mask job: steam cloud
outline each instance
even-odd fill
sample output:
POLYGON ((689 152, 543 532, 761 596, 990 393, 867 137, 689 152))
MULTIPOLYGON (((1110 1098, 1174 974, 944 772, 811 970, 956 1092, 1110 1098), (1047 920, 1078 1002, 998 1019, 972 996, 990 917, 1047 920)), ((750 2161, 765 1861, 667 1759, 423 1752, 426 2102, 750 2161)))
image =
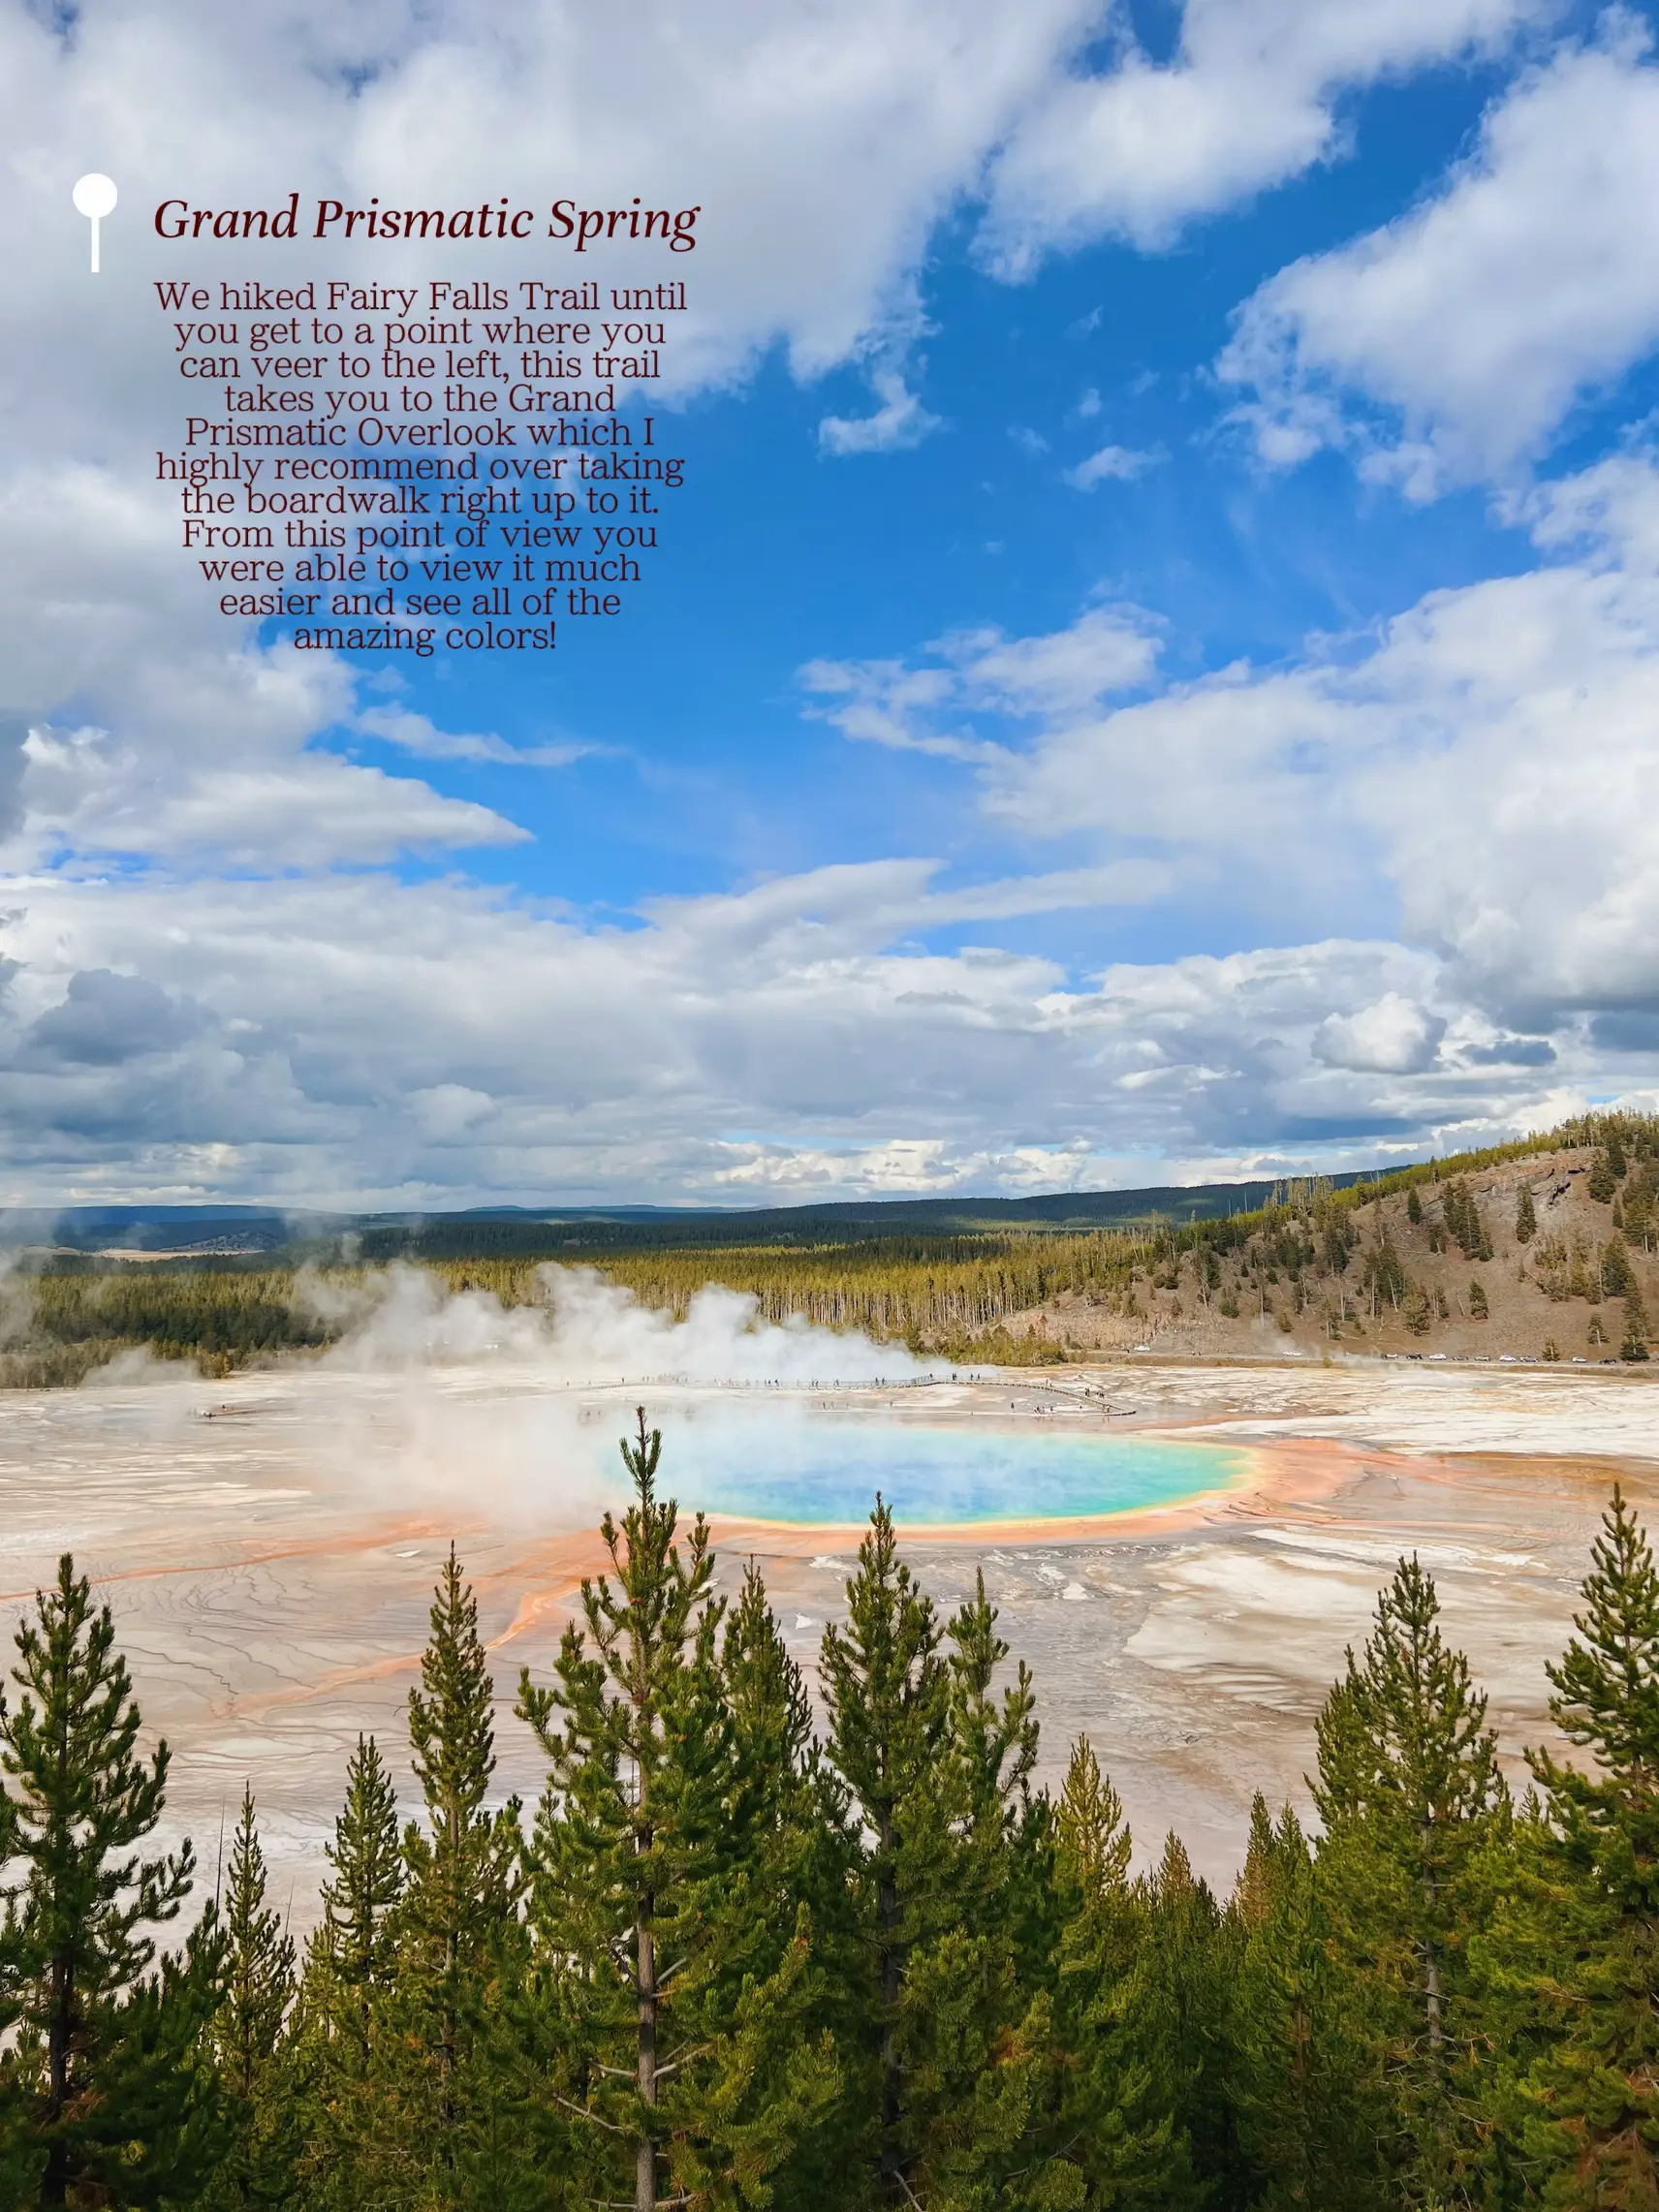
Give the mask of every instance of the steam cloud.
POLYGON ((506 1308, 486 1291, 448 1293, 432 1275, 413 1266, 394 1265, 371 1277, 360 1290, 344 1291, 320 1277, 303 1278, 299 1293, 324 1318, 347 1329, 324 1364, 359 1372, 490 1361, 532 1366, 543 1376, 575 1383, 663 1382, 712 1385, 786 1385, 919 1381, 941 1371, 897 1346, 877 1343, 861 1332, 835 1332, 794 1316, 779 1324, 759 1320, 755 1296, 709 1285, 694 1294, 684 1319, 641 1304, 633 1292, 610 1282, 593 1269, 548 1265, 541 1270, 548 1304, 506 1308))

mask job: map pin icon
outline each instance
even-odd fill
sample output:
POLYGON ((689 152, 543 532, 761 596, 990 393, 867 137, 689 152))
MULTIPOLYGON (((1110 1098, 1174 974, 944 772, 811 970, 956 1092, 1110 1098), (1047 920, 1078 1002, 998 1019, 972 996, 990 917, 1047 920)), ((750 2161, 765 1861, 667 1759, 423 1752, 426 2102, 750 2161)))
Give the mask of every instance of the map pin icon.
POLYGON ((92 273, 100 273, 100 220, 113 211, 117 202, 117 190, 112 180, 100 172, 89 172, 78 179, 73 187, 73 203, 78 211, 89 219, 91 228, 90 269, 92 273))

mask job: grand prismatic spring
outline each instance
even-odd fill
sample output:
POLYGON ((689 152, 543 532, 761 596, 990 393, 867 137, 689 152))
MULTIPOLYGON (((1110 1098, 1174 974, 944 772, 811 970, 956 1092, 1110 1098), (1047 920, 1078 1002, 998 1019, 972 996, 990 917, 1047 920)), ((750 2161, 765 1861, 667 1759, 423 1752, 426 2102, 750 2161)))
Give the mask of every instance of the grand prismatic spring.
POLYGON ((0 1401, 0 1590, 16 1611, 69 1547, 114 1606, 147 1720, 174 1745, 172 1812, 202 1841, 252 1778, 272 1852, 304 1910, 350 1746, 363 1728, 395 1745, 424 1633, 432 1578, 453 1536, 475 1584, 497 1675, 502 1790, 536 1792, 539 1756, 510 1710, 520 1666, 544 1676, 585 1575, 602 1566, 599 1516, 624 1498, 616 1443, 642 1398, 665 1434, 664 1485, 713 1520, 722 1591, 755 1559, 808 1678, 825 1623, 841 1616, 861 1525, 878 1489, 892 1504, 911 1565, 947 1611, 982 1570, 1011 1647, 1034 1669, 1049 1773, 1086 1729, 1121 1789, 1143 1851, 1178 1824, 1202 1866, 1225 1880, 1236 1863, 1255 1783, 1304 1802, 1313 1715, 1398 1554, 1415 1549, 1437 1577, 1449 1632, 1470 1651, 1511 1764, 1548 1730, 1543 1665, 1566 1635, 1594 1523, 1615 1473, 1651 1518, 1659 1518, 1648 1383, 1621 1373, 1121 1363, 1048 1376, 842 1381, 578 1381, 513 1348, 394 1367, 338 1361, 215 1382, 163 1373, 0 1401))

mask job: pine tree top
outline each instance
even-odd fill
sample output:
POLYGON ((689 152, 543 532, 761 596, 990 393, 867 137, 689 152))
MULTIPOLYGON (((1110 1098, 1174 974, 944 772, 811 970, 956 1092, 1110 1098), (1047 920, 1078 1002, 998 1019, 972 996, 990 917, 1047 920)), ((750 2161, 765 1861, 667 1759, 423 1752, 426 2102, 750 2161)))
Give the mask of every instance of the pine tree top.
POLYGON ((145 1929, 175 1918, 192 1885, 195 1860, 188 1839, 177 1853, 143 1860, 132 1852, 156 1827, 164 1808, 170 1759, 166 1741, 159 1741, 147 1763, 136 1752, 141 1719, 108 1605, 93 1609, 88 1578, 76 1576, 72 1555, 63 1555, 53 1589, 37 1594, 36 1611, 16 1630, 17 1704, 0 1718, 0 1768, 12 1784, 12 1850, 27 1866, 19 1903, 22 1942, 30 1956, 72 1961, 76 1979, 88 1998, 130 1984, 152 1962, 156 1945, 145 1929))
POLYGON ((470 1823, 480 1815, 495 1767, 493 1741, 493 1684, 479 1633, 476 1598, 463 1577, 453 1541, 429 1612, 430 1634, 422 1661, 422 1685, 409 1694, 409 1725, 415 1771, 435 1821, 470 1823))
POLYGON ((908 1566, 899 1558, 892 1511, 879 1494, 858 1556, 858 1571, 847 1582, 848 1617, 845 1626, 828 1625, 821 1643, 820 1676, 830 1716, 831 1749, 838 1771, 869 1813, 885 1825, 914 1778, 928 1765, 950 1724, 951 1672, 939 1651, 942 1633, 931 1600, 916 1586, 908 1566))
POLYGON ((1109 1897, 1126 1895, 1133 1842, 1120 1798, 1109 1777, 1102 1770, 1087 1735, 1076 1739, 1056 1813, 1056 1837, 1061 1867, 1087 1906, 1098 1906, 1109 1897))
POLYGON ((1465 1656, 1448 1647, 1438 1626, 1439 1605, 1433 1580, 1415 1557, 1399 1561, 1391 1585, 1379 1595, 1375 1628, 1361 1661, 1348 1651, 1346 1676, 1334 1685, 1317 1724, 1318 1779, 1310 1782, 1317 1809, 1329 1831, 1362 1823, 1424 1864, 1457 1844, 1458 1831, 1506 1803, 1507 1791, 1497 1765, 1495 1736, 1485 1728, 1487 1698, 1475 1689, 1465 1656))
POLYGON ((1615 1487, 1592 1548, 1592 1567, 1582 1586, 1583 1609, 1575 1615, 1576 1635, 1559 1663, 1546 1668, 1553 1690, 1550 1716, 1568 1740, 1590 1750, 1620 1794, 1650 1802, 1659 1799, 1659 1573, 1648 1540, 1620 1488, 1615 1487))

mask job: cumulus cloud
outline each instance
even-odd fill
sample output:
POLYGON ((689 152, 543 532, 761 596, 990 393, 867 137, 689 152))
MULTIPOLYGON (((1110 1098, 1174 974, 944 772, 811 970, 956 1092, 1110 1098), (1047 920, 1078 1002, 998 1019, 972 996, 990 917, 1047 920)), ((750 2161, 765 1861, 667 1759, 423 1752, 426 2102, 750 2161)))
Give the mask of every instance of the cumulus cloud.
POLYGON ((1369 475, 1398 481, 1414 496, 1430 497, 1448 482, 1502 478, 1547 446, 1581 393, 1615 378, 1659 343, 1659 265, 1652 251, 1650 211, 1659 197, 1659 71, 1648 57, 1649 33, 1629 12, 1611 10, 1594 44, 1569 48, 1520 78, 1487 110, 1475 150, 1423 207, 1334 251, 1296 262, 1268 281, 1245 306, 1219 366, 1223 380, 1255 393, 1238 410, 1269 463, 1296 463, 1325 445, 1355 446, 1369 475))
MULTIPOLYGON (((831 449, 878 452, 915 442, 932 421, 903 382, 900 358, 921 328, 912 277, 928 234, 1047 76, 1088 11, 1080 0, 1035 0, 1015 18, 991 0, 838 0, 807 11, 732 0, 702 12, 693 39, 672 0, 645 0, 627 36, 564 0, 506 12, 468 0, 437 12, 405 0, 348 10, 301 0, 279 16, 184 1, 168 9, 79 8, 69 36, 49 10, 0 9, 0 108, 13 184, 0 216, 8 277, 7 407, 0 413, 0 829, 15 863, 72 855, 257 870, 385 864, 403 855, 518 842, 523 832, 492 810, 440 794, 397 762, 372 768, 340 756, 352 732, 420 761, 562 766, 571 746, 510 747, 492 731, 446 731, 409 708, 360 700, 358 671, 327 656, 262 649, 218 610, 179 548, 175 490, 155 481, 155 453, 179 436, 178 383, 151 288, 153 278, 246 276, 243 248, 201 240, 185 253, 156 238, 144 213, 167 194, 213 208, 328 191, 352 202, 459 203, 507 192, 535 205, 569 188, 591 202, 700 206, 694 303, 666 360, 669 397, 730 385, 779 345, 801 376, 873 360, 878 409, 826 430, 831 449), (120 185, 120 206, 105 226, 105 275, 88 293, 81 224, 67 196, 91 148, 120 185)), ((475 273, 476 247, 397 247, 377 260, 376 278, 475 273)), ((600 279, 685 273, 656 248, 653 265, 590 257, 600 279)), ((540 244, 506 251, 500 273, 548 272, 540 244)))
POLYGON ((1342 149, 1338 103, 1345 90, 1421 67, 1488 51, 1549 9, 1530 0, 1185 0, 1176 52, 1167 65, 1151 60, 1118 16, 1106 66, 1061 78, 1025 109, 993 165, 982 246, 992 266, 1008 278, 1028 275, 1046 254, 1110 235, 1152 248, 1169 245, 1183 225, 1294 176, 1342 149))
POLYGON ((1653 688, 1659 665, 1659 581, 1653 526, 1659 482, 1650 466, 1627 459, 1532 503, 1540 537, 1581 557, 1429 596, 1385 627, 1368 650, 1320 655, 1281 670, 1233 672, 1105 718, 1058 729, 1029 757, 999 764, 992 802, 1055 834, 1087 818, 1208 840, 1236 866, 1338 851, 1355 870, 1377 870, 1396 890, 1405 933, 1444 951, 1458 991, 1505 1025, 1544 1030, 1576 1011, 1659 1006, 1659 830, 1643 794, 1651 774, 1653 688), (1184 819, 1174 803, 1181 790, 1196 795, 1184 819))
MULTIPOLYGON (((779 340, 806 375, 852 358, 900 298, 933 223, 956 199, 1095 11, 1091 0, 1033 0, 1014 16, 990 0, 835 0, 808 10, 732 0, 700 10, 693 34, 674 0, 644 0, 626 36, 570 0, 507 11, 469 0, 436 11, 407 0, 343 11, 321 0, 298 0, 279 16, 186 0, 161 11, 78 10, 72 40, 58 38, 47 14, 14 5, 0 19, 0 97, 17 189, 9 203, 10 313, 63 334, 84 294, 83 255, 56 250, 84 236, 62 181, 83 168, 91 137, 123 197, 105 230, 107 268, 121 280, 104 314, 154 316, 147 278, 180 273, 177 253, 149 236, 142 210, 171 192, 206 205, 245 204, 256 188, 281 198, 295 181, 363 203, 459 204, 507 190, 539 204, 569 188, 595 204, 700 205, 696 305, 671 372, 682 389, 725 381, 779 340)), ((172 373, 154 348, 123 347, 106 322, 118 360, 73 360, 58 422, 84 421, 87 399, 156 395, 172 373)), ((231 268, 235 253, 207 246, 191 254, 197 269, 231 268)), ((400 246, 376 272, 394 282, 411 258, 400 246)), ((51 380, 16 363, 38 396, 51 380)), ((429 245, 415 252, 422 275, 435 273, 429 245)))
MULTIPOLYGON (((457 883, 418 886, 352 876, 211 884, 48 879, 7 887, 16 975, 0 1022, 11 1174, 64 1195, 207 1197, 256 1191, 278 1202, 405 1205, 463 1200, 790 1194, 1095 1185, 1261 1168, 1262 1161, 1361 1161, 1526 1125, 1539 1108, 1536 1068, 1446 1048, 1418 1067, 1377 1033, 1391 995, 1434 1022, 1455 1015, 1477 1046, 1496 1032, 1466 1020, 1445 962, 1429 950, 1332 939, 1260 951, 1112 967, 1078 981, 1051 960, 977 942, 946 953, 916 943, 933 923, 1007 918, 1109 888, 1062 876, 955 896, 917 864, 871 863, 655 907, 631 930, 550 916, 457 883), (69 999, 71 977, 115 962, 196 1017, 133 1058, 91 1065, 43 1053, 39 1018, 69 999), (1349 1018, 1370 1056, 1330 1051, 1332 1015, 1349 1018)), ((1577 1098, 1610 1062, 1567 1025, 1553 1096, 1577 1098)))
MULTIPOLYGON (((696 309, 672 358, 673 397, 733 386, 776 348, 802 378, 849 365, 869 376, 873 409, 827 418, 829 452, 896 451, 932 427, 912 369, 915 271, 937 222, 990 177, 986 244, 1003 274, 1108 231, 1143 241, 1336 151, 1340 88, 1501 40, 1531 10, 1509 0, 1188 0, 1175 60, 1159 66, 1127 44, 1097 77, 1074 60, 1102 16, 1086 0, 831 0, 810 9, 719 0, 688 34, 676 0, 643 0, 628 36, 574 3, 233 10, 187 0, 166 10, 84 6, 66 37, 38 10, 0 12, 0 107, 16 188, 0 213, 13 337, 0 436, 0 901, 9 916, 0 1041, 8 1176, 18 1191, 67 1197, 264 1195, 303 1203, 958 1188, 1146 1180, 1149 1129, 1165 1173, 1263 1170, 1495 1133, 1643 1073, 1654 1044, 1654 862, 1645 790, 1659 504, 1636 457, 1524 505, 1549 567, 1424 601, 1369 639, 1185 684, 1159 678, 1162 625, 1139 608, 1100 605, 1043 636, 964 626, 907 659, 817 661, 801 675, 814 708, 852 739, 934 754, 966 769, 1030 869, 970 882, 925 858, 882 859, 646 905, 616 927, 464 881, 402 881, 398 862, 523 840, 519 825, 421 780, 421 762, 562 765, 576 747, 513 748, 474 710, 451 732, 330 656, 262 647, 217 615, 176 546, 176 507, 151 473, 179 411, 147 284, 185 267, 141 219, 164 190, 211 205, 309 189, 458 202, 569 179, 595 201, 702 202, 696 309), (1224 879, 1244 905, 1274 878, 1345 888, 1299 943, 1080 972, 996 941, 1006 922, 1165 898, 1178 886, 1224 879), (91 145, 122 185, 94 327, 68 185, 91 145), (1353 905, 1372 886, 1395 903, 1410 944, 1356 936, 1353 905), (349 756, 363 738, 402 756, 374 767, 349 756)), ((1648 65, 1613 38, 1523 82, 1514 111, 1594 63, 1622 99, 1648 65)), ((1416 435, 1450 453, 1455 404, 1404 393, 1416 435)), ((1304 341, 1294 375, 1390 397, 1304 341)), ((1458 194, 1511 158, 1495 122, 1458 194)), ((244 273, 232 250, 203 247, 190 274, 244 273)), ((1102 482, 1142 458, 1103 447, 1102 482)))
POLYGON ((1433 1015, 1395 990, 1347 1015, 1330 1014, 1314 1032, 1313 1046, 1316 1056, 1330 1066, 1362 1072, 1401 1075, 1418 1073, 1431 1065, 1447 1026, 1445 1018, 1433 1015))
POLYGON ((171 1050, 189 1040, 201 1025, 200 1013, 187 1001, 175 999, 150 981, 102 968, 79 971, 70 977, 63 1001, 40 1014, 29 1033, 29 1043, 48 1057, 88 1065, 114 1065, 146 1054, 171 1050))
POLYGON ((1638 1096, 1659 1070, 1659 835, 1646 795, 1659 618, 1659 474, 1632 453, 1521 503, 1546 558, 1535 571, 1431 595, 1367 638, 1319 645, 1283 666, 1158 684, 1157 626, 1135 610, 1090 607, 1068 630, 1027 638, 969 629, 936 639, 923 664, 832 664, 806 672, 811 695, 856 737, 885 713, 901 738, 951 732, 994 819, 1093 854, 1052 870, 961 883, 926 859, 871 860, 645 906, 630 927, 607 927, 453 881, 424 885, 340 874, 194 879, 32 870, 4 885, 10 982, 0 1012, 11 1172, 31 1188, 399 1204, 540 1196, 754 1195, 1103 1183, 1371 1159, 1513 1131, 1610 1090, 1638 1096), (1309 883, 1331 926, 1268 950, 1111 966, 1090 978, 995 942, 1001 923, 1048 912, 1146 902, 1209 880, 1261 898, 1283 878, 1309 883), (1351 939, 1341 925, 1367 884, 1395 902, 1405 942, 1351 939))
POLYGON ((332 656, 253 645, 203 598, 172 541, 174 527, 132 483, 110 468, 72 463, 17 470, 0 488, 0 695, 13 701, 11 752, 0 725, 0 799, 12 793, 9 853, 14 863, 60 852, 225 861, 239 867, 285 867, 389 861, 401 852, 517 842, 524 833, 486 807, 443 796, 422 781, 354 764, 314 745, 319 733, 351 714, 355 672, 332 656), (54 701, 79 710, 73 724, 54 719, 54 701))

